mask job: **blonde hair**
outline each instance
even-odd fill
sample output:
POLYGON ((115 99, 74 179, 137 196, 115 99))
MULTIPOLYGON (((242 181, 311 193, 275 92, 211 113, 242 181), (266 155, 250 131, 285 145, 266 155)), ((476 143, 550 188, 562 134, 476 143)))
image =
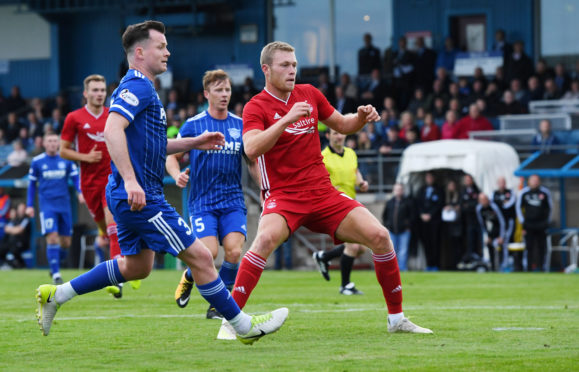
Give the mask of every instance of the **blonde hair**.
POLYGON ((104 76, 97 74, 93 74, 88 76, 84 79, 84 89, 85 91, 88 90, 88 86, 90 82, 94 81, 99 82, 104 82, 106 85, 106 81, 104 77, 104 76))
POLYGON ((273 61, 273 56, 275 52, 279 50, 289 52, 294 52, 294 47, 289 44, 285 42, 275 41, 268 44, 262 49, 260 57, 260 64, 262 65, 266 64, 267 65, 271 65, 273 61))
POLYGON ((211 84, 218 81, 228 80, 231 84, 231 79, 225 71, 221 69, 216 69, 218 70, 212 70, 206 71, 203 77, 202 81, 204 90, 208 91, 211 84))

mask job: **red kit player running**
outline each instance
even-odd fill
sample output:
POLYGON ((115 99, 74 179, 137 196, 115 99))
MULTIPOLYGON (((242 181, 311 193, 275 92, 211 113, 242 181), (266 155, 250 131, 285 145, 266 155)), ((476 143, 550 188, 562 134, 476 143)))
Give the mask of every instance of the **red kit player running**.
MULTIPOLYGON (((105 78, 101 75, 93 74, 85 78, 83 95, 86 100, 86 106, 67 114, 61 135, 60 155, 62 158, 80 162, 81 190, 90 213, 98 226, 100 234, 105 235, 100 237, 99 247, 106 245, 106 235, 109 241, 110 259, 121 255, 115 221, 107 206, 105 195, 105 190, 111 170, 110 164, 111 160, 104 139, 104 130, 109 110, 104 104, 107 95, 105 78)), ((108 288, 106 289, 117 298, 122 297, 122 286, 108 288)), ((130 283, 134 287, 138 287, 139 283, 130 283)))
POLYGON ((256 287, 269 255, 295 231, 302 225, 313 231, 330 235, 336 244, 343 242, 359 243, 372 249, 376 274, 388 307, 388 332, 432 333, 431 330, 417 326, 404 317, 402 309, 402 288, 397 260, 388 231, 364 206, 333 187, 323 161, 317 127, 319 120, 340 133, 348 134, 358 132, 367 122, 379 120, 379 115, 371 105, 358 107, 356 114, 342 115, 331 106, 321 92, 310 85, 295 84, 297 62, 293 46, 282 42, 272 42, 262 49, 260 62, 266 81, 265 89, 250 100, 243 111, 243 141, 246 154, 251 160, 258 159, 265 199, 256 237, 241 263, 233 290, 233 297, 240 307, 244 307, 252 291, 256 287))

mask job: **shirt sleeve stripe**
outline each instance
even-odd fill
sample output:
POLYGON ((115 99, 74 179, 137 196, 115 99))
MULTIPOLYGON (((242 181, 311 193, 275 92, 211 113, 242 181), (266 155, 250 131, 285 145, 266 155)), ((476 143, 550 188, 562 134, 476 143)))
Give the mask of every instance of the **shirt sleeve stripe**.
POLYGON ((114 104, 110 107, 111 109, 115 108, 119 109, 123 112, 128 116, 129 116, 131 120, 134 120, 134 117, 132 113, 123 107, 119 105, 115 104, 114 104))

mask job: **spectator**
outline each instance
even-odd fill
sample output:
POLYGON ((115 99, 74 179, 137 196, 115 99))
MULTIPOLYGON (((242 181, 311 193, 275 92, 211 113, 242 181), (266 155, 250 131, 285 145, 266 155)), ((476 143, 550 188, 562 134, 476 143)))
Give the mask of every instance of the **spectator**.
MULTIPOLYGON (((159 77, 155 77, 154 82, 154 86, 155 90, 157 93, 161 102, 167 102, 168 98, 167 100, 168 94, 167 89, 163 89, 161 82, 161 80, 159 77)), ((111 90, 111 88, 110 83, 108 88, 107 86, 107 96, 110 97, 110 96, 114 90, 115 89, 111 90)), ((110 106, 110 102, 108 102, 104 105, 109 106, 110 106)), ((126 75, 126 69, 125 72, 122 76, 126 75)))
POLYGON ((12 209, 11 214, 11 218, 4 228, 5 234, 3 239, 0 239, 0 260, 5 260, 8 265, 13 268, 23 268, 26 266, 21 253, 29 249, 30 233, 30 219, 25 215, 26 205, 23 203, 19 203, 17 207, 12 209))
POLYGON ((550 78, 545 81, 544 85, 545 91, 544 89, 543 99, 546 100, 558 100, 561 96, 561 94, 554 80, 555 79, 550 78))
POLYGON ((417 111, 415 116, 416 122, 419 126, 422 126, 423 124, 426 113, 426 111, 424 107, 418 107, 417 111))
POLYGON ((177 89, 171 89, 168 94, 167 102, 166 102, 165 106, 165 110, 172 110, 176 111, 180 108, 179 99, 179 95, 177 89))
POLYGON ((414 92, 414 96, 410 101, 408 105, 407 110, 411 112, 415 115, 416 115, 418 108, 420 108, 427 109, 428 103, 426 99, 424 94, 424 90, 420 87, 417 87, 414 92))
POLYGON ((443 91, 447 91, 451 82, 448 71, 453 71, 451 70, 447 70, 443 67, 438 67, 436 71, 436 80, 438 80, 441 82, 443 91))
POLYGON ((560 140, 552 133, 551 128, 551 124, 549 120, 545 119, 540 122, 539 127, 539 133, 533 138, 532 143, 533 148, 542 152, 547 153, 555 152, 558 151, 551 148, 561 144, 560 140))
POLYGON ((510 89, 514 97, 514 99, 520 103, 526 111, 526 109, 530 100, 530 96, 528 91, 522 87, 520 80, 516 79, 513 79, 510 84, 510 89))
MULTIPOLYGON (((478 197, 478 203, 476 209, 476 213, 480 229, 484 237, 483 241, 485 246, 486 246, 490 257, 490 263, 493 270, 497 270, 498 268, 495 263, 495 258, 499 259, 495 252, 499 247, 504 251, 508 251, 508 243, 505 244, 506 240, 506 224, 500 209, 495 203, 490 200, 486 194, 480 193, 478 197)), ((503 265, 508 263, 503 261, 503 265)))
POLYGON ((495 71, 495 75, 492 81, 496 84, 498 90, 501 92, 508 88, 509 84, 506 79, 505 76, 505 68, 502 66, 498 66, 495 71))
POLYGON ((457 120, 458 120, 456 111, 452 110, 448 110, 446 113, 446 120, 442 127, 441 132, 441 139, 458 139, 457 126, 457 120))
POLYGON ((179 130, 181 126, 182 122, 179 118, 175 118, 169 122, 170 124, 168 128, 167 129, 167 138, 172 139, 177 138, 178 133, 179 135, 179 130))
POLYGON ((357 112, 357 107, 355 101, 351 98, 345 96, 342 86, 335 86, 335 96, 336 98, 335 107, 338 112, 342 114, 354 113, 357 112))
POLYGON ((6 140, 9 143, 15 140, 18 136, 21 125, 19 121, 18 116, 16 112, 9 112, 7 118, 6 124, 4 126, 4 132, 6 140))
POLYGON ((447 238, 447 242, 449 247, 449 251, 452 252, 452 268, 456 267, 462 252, 463 243, 462 238, 462 225, 461 202, 460 194, 456 183, 454 180, 450 180, 447 184, 445 197, 441 215, 442 225, 442 230, 447 238))
POLYGON ((243 109, 244 107, 243 103, 239 102, 235 104, 234 109, 234 114, 239 117, 241 118, 243 113, 243 109))
POLYGON ((464 99, 468 97, 471 93, 472 89, 466 77, 462 77, 458 79, 458 89, 459 95, 461 95, 464 99))
POLYGON ((431 93, 427 96, 427 108, 432 110, 434 107, 434 103, 437 98, 441 98, 445 106, 448 100, 448 95, 443 89, 443 85, 441 81, 437 79, 433 83, 432 89, 431 93))
POLYGON ((398 98, 399 109, 403 109, 407 107, 409 101, 412 93, 412 89, 414 85, 414 80, 415 72, 414 67, 416 59, 416 55, 407 49, 407 39, 403 36, 399 38, 398 45, 398 50, 394 53, 393 68, 394 85, 398 98))
POLYGON ((318 77, 318 82, 317 87, 331 104, 335 106, 336 99, 335 94, 335 88, 334 84, 329 81, 328 73, 322 72, 318 77))
POLYGON ((406 143, 399 135, 399 128, 396 126, 389 126, 386 131, 387 136, 383 141, 379 148, 379 152, 384 155, 389 154, 393 150, 402 150, 406 147, 406 143))
POLYGON ((16 140, 12 142, 13 151, 7 156, 7 163, 12 167, 18 167, 24 165, 27 161, 28 155, 22 144, 20 140, 16 140))
POLYGON ((2 241, 4 237, 5 227, 8 221, 10 216, 11 200, 9 195, 5 193, 4 187, 0 187, 0 241, 2 241))
MULTIPOLYGON (((497 189, 492 192, 491 199, 500 209, 502 215, 505 221, 506 231, 504 236, 505 242, 503 250, 503 261, 501 269, 503 271, 510 271, 508 260, 509 256, 508 244, 514 239, 515 225, 515 220, 516 214, 515 209, 516 195, 514 191, 506 187, 506 181, 504 177, 499 177, 497 181, 497 189)), ((515 269, 518 271, 522 271, 522 258, 520 254, 516 254, 515 269)))
POLYGON ((469 107, 469 115, 463 118, 458 121, 457 126, 458 138, 464 139, 468 139, 470 131, 478 131, 493 130, 492 124, 484 117, 480 115, 480 110, 476 104, 471 104, 469 107))
POLYGON ((503 101, 500 103, 497 111, 498 115, 513 115, 522 114, 526 112, 526 110, 520 102, 516 101, 513 94, 510 90, 506 90, 503 94, 503 101))
POLYGON ((373 149, 377 149, 380 145, 382 141, 381 135, 380 135, 376 129, 376 124, 372 122, 368 122, 370 123, 367 123, 363 130, 367 135, 371 144, 371 148, 373 149))
POLYGON ((11 94, 6 100, 6 110, 9 112, 15 112, 19 113, 26 108, 27 104, 23 97, 21 96, 20 87, 14 84, 11 89, 11 94))
POLYGON ((44 152, 43 143, 43 137, 41 136, 36 136, 35 138, 34 136, 33 148, 30 152, 31 156, 34 157, 44 152))
POLYGON ((569 89, 570 85, 570 80, 571 82, 569 75, 566 71, 564 65, 561 63, 557 63, 555 67, 555 72, 554 81, 557 87, 560 92, 565 92, 569 89))
POLYGON ((530 271, 550 270, 545 266, 546 242, 546 232, 551 218, 552 206, 552 200, 550 192, 546 187, 541 186, 541 181, 538 175, 532 175, 528 180, 528 186, 522 189, 517 199, 516 210, 519 221, 522 225, 526 248, 529 256, 530 271))
POLYGON ((31 137, 40 136, 42 135, 42 124, 38 117, 37 116, 34 111, 32 111, 27 114, 26 119, 26 125, 28 129, 28 133, 29 133, 31 137))
POLYGON ((438 97, 434 99, 434 104, 432 109, 432 113, 436 122, 440 122, 436 124, 439 124, 443 122, 446 114, 447 108, 444 100, 442 97, 438 97))
POLYGON ((455 49, 453 40, 449 37, 446 37, 444 43, 444 47, 438 54, 436 64, 436 68, 437 70, 442 67, 446 71, 450 71, 450 72, 454 71, 454 66, 457 50, 455 49))
POLYGON ((425 251, 427 264, 426 271, 438 271, 439 266, 440 236, 441 212, 444 203, 443 194, 439 187, 435 184, 434 174, 428 171, 425 175, 425 184, 418 193, 417 200, 417 209, 419 216, 419 235, 425 251))
POLYGON ((361 95, 361 99, 363 104, 370 104, 376 107, 382 102, 384 98, 387 94, 387 87, 385 83, 382 79, 380 73, 379 69, 374 69, 371 74, 370 79, 367 84, 363 87, 361 95))
POLYGON ((418 37, 416 40, 416 57, 414 66, 415 74, 415 81, 418 86, 422 87, 425 93, 430 91, 433 82, 437 57, 437 53, 425 45, 424 37, 418 37))
POLYGON ((554 78, 555 74, 553 69, 548 66, 547 62, 543 59, 542 58, 537 61, 535 69, 535 75, 538 77, 540 84, 544 86, 545 82, 549 79, 550 79, 554 78))
POLYGON ((355 101, 357 100, 358 94, 358 89, 355 84, 354 85, 351 81, 350 75, 347 73, 343 73, 340 77, 340 85, 342 88, 344 95, 349 98, 355 101))
POLYGON ((462 115, 462 107, 458 98, 452 98, 449 102, 449 110, 450 110, 454 111, 457 115, 457 117, 463 116, 462 115))
POLYGON ((406 111, 401 114, 400 125, 399 124, 400 129, 399 136, 404 139, 406 138, 406 131, 410 130, 411 129, 417 129, 417 127, 414 121, 414 117, 412 113, 408 111, 406 111))
POLYGON ((435 141, 441 139, 440 128, 435 124, 433 114, 429 112, 425 114, 424 124, 421 129, 420 136, 421 143, 422 142, 435 141))
POLYGON ((44 122, 45 118, 49 116, 49 112, 46 107, 44 101, 37 97, 36 97, 31 100, 31 104, 30 104, 32 111, 39 122, 44 122))
POLYGON ((531 76, 528 80, 528 83, 529 101, 542 100, 544 94, 543 87, 540 83, 539 79, 535 76, 531 76))
POLYGON ((502 97, 501 92, 498 88, 495 82, 493 80, 488 86, 485 92, 485 100, 488 104, 488 106, 492 107, 496 107, 500 104, 502 97))
POLYGON ((244 83, 241 90, 242 90, 242 95, 247 96, 250 98, 260 92, 255 88, 255 86, 253 80, 251 77, 246 77, 244 81, 244 83))
POLYGON ((411 146, 412 145, 420 142, 420 138, 419 131, 417 127, 412 127, 414 128, 411 128, 405 132, 405 138, 407 146, 411 146))
POLYGON ((482 257, 480 248, 481 234, 476 214, 476 208, 478 201, 478 196, 480 192, 471 175, 465 174, 463 177, 463 183, 461 193, 461 209, 463 217, 463 231, 465 231, 466 245, 466 252, 462 260, 464 262, 471 262, 475 256, 482 257))
POLYGON ((18 137, 17 138, 21 143, 23 147, 26 151, 33 147, 33 137, 29 136, 29 132, 27 127, 24 126, 20 128, 18 137))
POLYGON ((382 110, 388 112, 388 115, 391 120, 397 120, 398 118, 398 112, 396 102, 393 97, 386 96, 383 101, 383 106, 382 110))
POLYGON ((449 86, 449 102, 453 100, 454 99, 458 100, 459 106, 456 110, 460 113, 463 113, 463 108, 467 106, 467 102, 466 101, 465 96, 460 93, 458 83, 452 82, 449 86))
MULTIPOLYGON (((196 96, 195 100, 196 99, 195 103, 197 107, 197 111, 200 112, 202 112, 208 109, 208 103, 205 98, 204 95, 203 91, 199 91, 201 92, 197 92, 196 96)), ((248 98, 247 102, 249 100, 248 98)))
MULTIPOLYGON (((186 117, 189 118, 190 118, 198 114, 199 112, 196 104, 194 103, 188 103, 186 109, 186 117)), ((242 117, 239 115, 238 115, 238 116, 242 117)), ((243 106, 243 103, 242 104, 243 106)))
POLYGON ((525 54, 524 49, 524 43, 521 41, 516 41, 513 46, 513 51, 510 58, 509 57, 509 62, 506 66, 505 76, 507 81, 509 82, 513 79, 517 78, 521 81, 527 81, 533 73, 533 65, 532 61, 529 56, 525 54))
POLYGON ((358 151, 362 151, 375 150, 376 148, 376 144, 372 143, 367 132, 363 131, 362 131, 358 133, 357 145, 356 150, 358 151))
POLYGON ((506 42, 506 37, 504 29, 498 29, 495 33, 495 40, 492 45, 491 51, 501 52, 503 57, 503 63, 508 65, 508 59, 512 54, 512 46, 506 42))
POLYGON ((484 98, 479 98, 475 101, 475 105, 479 108, 480 115, 488 117, 492 116, 496 116, 496 113, 494 107, 489 107, 486 102, 484 98))
MULTIPOLYGON (((0 146, 4 146, 8 143, 6 139, 5 130, 2 128, 0 128, 0 146)), ((0 159, 0 165, 4 165, 2 159, 0 159)))
POLYGON ((410 239, 410 228, 413 221, 414 209, 411 200, 404 196, 404 188, 402 184, 396 183, 393 187, 393 196, 386 204, 382 216, 382 220, 385 227, 387 227, 398 258, 398 262, 400 271, 407 271, 407 266, 408 250, 410 239))
POLYGON ((478 81, 482 84, 481 90, 483 91, 485 90, 488 83, 488 81, 484 74, 484 70, 480 67, 476 67, 474 71, 473 80, 472 79, 473 87, 474 89, 474 83, 478 81))
POLYGON ((473 83, 472 90, 467 99, 468 104, 475 102, 479 99, 481 99, 485 100, 486 94, 483 82, 479 80, 475 80, 473 83))
POLYGON ((579 100, 579 80, 573 80, 570 84, 570 90, 566 92, 564 96, 562 97, 563 99, 572 100, 579 100))
POLYGON ((358 75, 369 75, 374 69, 378 69, 380 71, 381 67, 380 56, 380 50, 372 45, 372 36, 369 32, 363 35, 364 45, 358 52, 358 75))
POLYGON ((46 124, 50 124, 50 126, 54 132, 58 134, 61 130, 64 123, 64 117, 62 112, 60 108, 57 107, 52 110, 52 114, 50 119, 45 122, 44 130, 44 134, 46 134, 47 128, 46 129, 46 124))

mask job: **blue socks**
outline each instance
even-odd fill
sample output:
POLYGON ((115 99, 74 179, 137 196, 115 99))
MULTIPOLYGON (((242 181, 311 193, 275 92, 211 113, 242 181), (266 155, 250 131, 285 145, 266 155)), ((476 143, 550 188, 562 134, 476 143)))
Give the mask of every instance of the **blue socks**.
POLYGON ((235 281, 239 266, 239 264, 227 262, 228 261, 223 261, 222 265, 219 271, 219 275, 225 285, 227 289, 231 291, 235 282, 235 281))
POLYGON ((240 313, 241 311, 239 307, 225 286, 224 282, 218 277, 215 281, 202 285, 196 285, 201 295, 218 311, 228 320, 232 319, 240 313))
POLYGON ((121 274, 118 265, 117 259, 115 259, 102 262, 89 271, 81 275, 70 281, 70 283, 76 293, 80 295, 98 290, 111 285, 117 285, 126 281, 124 277, 121 274))
POLYGON ((51 274, 53 275, 59 273, 60 265, 60 252, 61 250, 60 245, 56 244, 47 244, 46 249, 46 254, 51 274))

